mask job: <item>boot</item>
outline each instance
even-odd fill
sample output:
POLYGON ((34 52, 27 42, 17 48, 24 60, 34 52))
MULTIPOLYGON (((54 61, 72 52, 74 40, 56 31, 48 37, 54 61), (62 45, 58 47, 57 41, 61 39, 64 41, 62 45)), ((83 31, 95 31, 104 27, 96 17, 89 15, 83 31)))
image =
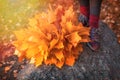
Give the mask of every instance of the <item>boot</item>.
POLYGON ((90 31, 90 37, 91 41, 87 43, 88 47, 92 50, 94 51, 98 51, 100 47, 100 40, 99 42, 100 37, 98 33, 97 34, 98 29, 93 27, 92 27, 90 31))

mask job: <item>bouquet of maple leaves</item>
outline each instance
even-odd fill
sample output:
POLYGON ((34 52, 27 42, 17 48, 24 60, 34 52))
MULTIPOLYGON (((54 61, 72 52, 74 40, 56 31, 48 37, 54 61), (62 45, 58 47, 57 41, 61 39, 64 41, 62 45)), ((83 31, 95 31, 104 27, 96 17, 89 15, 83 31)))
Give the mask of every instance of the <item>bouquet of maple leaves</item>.
POLYGON ((37 66, 39 66, 43 64, 49 65, 53 64, 60 68, 65 64, 71 66, 75 63, 75 61, 79 56, 83 50, 81 42, 89 42, 89 28, 85 27, 80 23, 77 20, 77 18, 73 10, 73 6, 71 6, 68 8, 64 8, 64 7, 60 5, 53 9, 50 5, 46 12, 41 12, 35 15, 33 18, 29 19, 29 27, 14 32, 16 36, 16 41, 14 41, 14 46, 15 46, 17 51, 18 51, 17 55, 19 56, 19 61, 21 61, 25 58, 29 59, 30 61, 30 63, 34 63, 37 66))

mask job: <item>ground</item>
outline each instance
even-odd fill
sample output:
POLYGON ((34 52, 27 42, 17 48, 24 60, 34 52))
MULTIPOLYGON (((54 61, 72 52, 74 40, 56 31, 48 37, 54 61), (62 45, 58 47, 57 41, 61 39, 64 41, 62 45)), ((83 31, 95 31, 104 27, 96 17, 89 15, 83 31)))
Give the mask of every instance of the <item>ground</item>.
POLYGON ((120 0, 103 0, 103 2, 101 10, 101 17, 102 21, 108 24, 110 28, 114 31, 118 38, 118 39, 120 43, 120 7, 119 9, 120 4, 120 0))

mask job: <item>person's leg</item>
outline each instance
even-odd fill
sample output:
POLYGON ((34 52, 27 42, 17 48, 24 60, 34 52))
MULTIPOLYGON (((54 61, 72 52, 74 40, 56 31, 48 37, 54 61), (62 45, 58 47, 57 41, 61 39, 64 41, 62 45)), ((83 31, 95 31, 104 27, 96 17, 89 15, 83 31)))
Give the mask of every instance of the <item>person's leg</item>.
POLYGON ((89 23, 90 27, 93 27, 98 28, 99 19, 101 7, 102 0, 90 0, 90 10, 89 23))
POLYGON ((79 21, 83 23, 82 24, 85 26, 88 26, 89 18, 89 12, 90 14, 89 9, 89 0, 79 0, 80 6, 80 12, 79 21))
POLYGON ((98 23, 99 25, 99 19, 101 7, 101 4, 102 0, 90 0, 90 12, 89 21, 89 25, 91 28, 90 32, 90 36, 91 42, 88 43, 88 45, 93 51, 94 49, 94 51, 99 49, 100 45, 99 40, 99 36, 97 32, 97 28, 99 27, 98 23))

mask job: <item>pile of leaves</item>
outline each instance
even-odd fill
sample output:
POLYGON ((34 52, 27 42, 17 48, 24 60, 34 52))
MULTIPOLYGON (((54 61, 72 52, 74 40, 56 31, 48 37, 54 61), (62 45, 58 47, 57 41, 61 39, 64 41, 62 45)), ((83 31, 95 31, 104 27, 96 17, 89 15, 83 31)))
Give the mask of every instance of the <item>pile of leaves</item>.
POLYGON ((56 66, 60 68, 65 64, 71 66, 75 63, 75 61, 83 50, 82 45, 81 43, 90 41, 89 38, 89 28, 84 27, 81 23, 78 23, 76 15, 75 15, 73 10, 73 6, 71 6, 68 8, 64 8, 63 6, 59 5, 54 10, 50 5, 46 12, 42 12, 35 15, 33 18, 29 19, 29 26, 28 28, 19 30, 14 32, 16 36, 16 40, 14 43, 14 45, 18 51, 17 54, 19 57, 19 61, 21 61, 25 58, 29 59, 30 61, 30 63, 34 63, 37 66, 42 65, 43 63, 47 65, 55 64, 56 66))

